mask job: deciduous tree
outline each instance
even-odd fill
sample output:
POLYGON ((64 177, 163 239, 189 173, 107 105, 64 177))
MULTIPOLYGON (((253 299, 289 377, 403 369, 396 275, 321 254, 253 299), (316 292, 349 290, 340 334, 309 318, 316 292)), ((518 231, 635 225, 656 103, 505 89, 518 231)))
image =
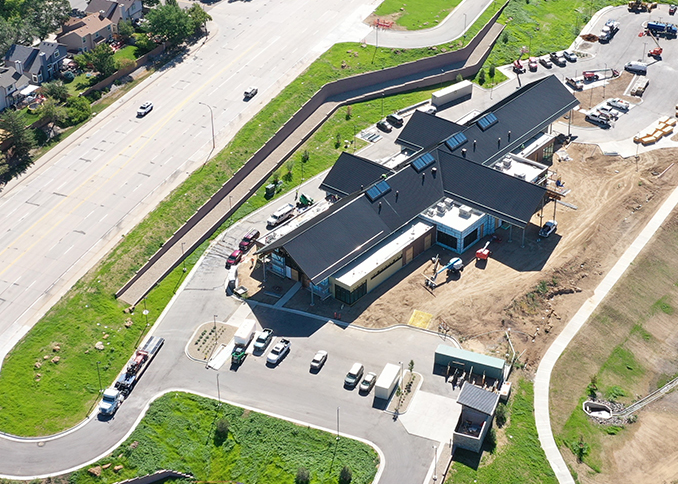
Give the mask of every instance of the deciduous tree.
POLYGON ((42 41, 50 34, 58 30, 69 17, 71 7, 68 0, 32 0, 26 3, 28 11, 26 16, 37 37, 42 41))
POLYGON ((43 83, 40 89, 42 93, 46 96, 56 100, 60 102, 64 102, 70 96, 67 88, 61 80, 55 80, 47 83, 43 83))
POLYGON ((9 161, 16 166, 15 172, 21 172, 33 163, 29 152, 35 145, 35 139, 33 131, 26 128, 26 122, 23 114, 17 111, 6 110, 0 118, 0 128, 3 132, 1 136, 3 141, 7 139, 11 140, 10 148, 8 150, 9 161))
POLYGON ((176 5, 170 3, 153 9, 146 15, 146 28, 148 32, 176 45, 178 45, 185 41, 193 32, 193 25, 191 19, 187 13, 176 5))

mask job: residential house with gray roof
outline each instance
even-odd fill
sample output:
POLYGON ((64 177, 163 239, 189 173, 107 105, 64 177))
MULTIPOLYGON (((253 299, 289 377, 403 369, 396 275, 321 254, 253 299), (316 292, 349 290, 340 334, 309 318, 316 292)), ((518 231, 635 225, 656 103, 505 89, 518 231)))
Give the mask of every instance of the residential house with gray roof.
POLYGON ((65 45, 54 42, 44 41, 35 47, 31 47, 17 44, 12 45, 7 52, 4 57, 5 66, 14 68, 29 78, 31 83, 38 85, 52 80, 57 77, 62 60, 66 57, 67 49, 65 45))

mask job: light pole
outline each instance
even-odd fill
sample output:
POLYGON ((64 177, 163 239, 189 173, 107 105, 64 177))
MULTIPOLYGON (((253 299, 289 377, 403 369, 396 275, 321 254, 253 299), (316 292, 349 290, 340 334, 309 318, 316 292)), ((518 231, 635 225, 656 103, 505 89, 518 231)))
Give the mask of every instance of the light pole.
MULTIPOLYGON (((607 77, 604 77, 603 82, 603 98, 604 100, 606 96, 605 96, 606 78, 607 77)), ((607 65, 608 64, 604 63, 605 69, 605 76, 607 76, 607 65)))
POLYGON ((97 368, 99 384, 100 389, 99 393, 101 393, 103 392, 102 381, 101 382, 100 368, 99 366, 101 362, 99 361, 97 361, 97 368))
POLYGON ((339 419, 340 407, 337 407, 337 433, 336 440, 339 441, 339 419))
POLYGON ((464 27, 463 36, 465 42, 466 34, 467 19, 467 15, 465 12, 464 15, 464 27))
POLYGON ((401 371, 400 372, 400 385, 402 391, 403 379, 403 363, 401 360, 399 363, 401 371))
POLYGON ((184 273, 187 271, 185 262, 184 253, 184 246, 185 242, 181 242, 182 255, 183 265, 183 271, 184 273))
POLYGON ((434 471, 433 480, 436 481, 437 481, 437 446, 435 445, 433 446, 434 452, 434 471))
POLYGON ((205 105, 210 111, 211 123, 212 137, 213 147, 213 151, 215 148, 215 141, 214 120, 212 107, 207 104, 203 102, 198 102, 198 104, 205 105))

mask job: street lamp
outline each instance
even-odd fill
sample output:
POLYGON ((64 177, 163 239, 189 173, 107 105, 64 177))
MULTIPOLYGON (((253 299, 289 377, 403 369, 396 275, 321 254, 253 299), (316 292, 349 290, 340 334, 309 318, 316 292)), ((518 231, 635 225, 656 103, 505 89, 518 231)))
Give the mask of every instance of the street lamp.
POLYGON ((338 405, 337 410, 337 433, 336 440, 339 441, 339 416, 340 408, 338 405))
MULTIPOLYGON (((606 77, 604 77, 603 82, 603 98, 605 99, 606 95, 605 97, 606 77)), ((605 69, 605 76, 607 76, 607 65, 608 64, 604 63, 605 69)))
POLYGON ((213 151, 215 148, 215 141, 214 120, 212 107, 207 104, 203 102, 198 102, 198 104, 205 105, 210 110, 211 124, 212 133, 213 151))
POLYGON ((100 368, 99 366, 101 362, 99 361, 97 361, 97 368, 99 384, 100 389, 100 393, 102 393, 103 392, 102 381, 101 382, 100 368))
POLYGON ((403 380, 403 363, 401 360, 399 363, 401 371, 400 372, 400 386, 402 390, 403 380))
POLYGON ((218 402, 219 400, 218 407, 222 406, 221 405, 220 391, 219 380, 219 373, 217 373, 216 377, 218 396, 218 402))
POLYGON ((437 446, 435 445, 433 446, 434 452, 434 471, 433 480, 436 481, 437 481, 437 446))
POLYGON ((463 35, 465 41, 466 35, 467 17, 467 16, 466 12, 465 14, 464 12, 464 28, 463 35))

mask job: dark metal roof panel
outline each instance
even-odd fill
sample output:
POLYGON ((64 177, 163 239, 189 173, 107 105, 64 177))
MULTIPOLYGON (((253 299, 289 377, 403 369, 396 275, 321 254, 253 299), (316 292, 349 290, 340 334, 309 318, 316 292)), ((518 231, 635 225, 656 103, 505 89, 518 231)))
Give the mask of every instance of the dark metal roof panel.
POLYGON ((456 201, 462 202, 520 227, 525 227, 541 204, 546 192, 545 188, 515 177, 503 173, 496 170, 445 152, 438 150, 445 193, 456 201))
POLYGON ((419 111, 415 111, 397 138, 395 143, 421 149, 426 149, 432 147, 453 134, 466 128, 465 127, 442 118, 419 111))
POLYGON ((383 174, 392 175, 391 170, 383 166, 361 157, 343 151, 319 187, 328 192, 334 193, 340 196, 345 196, 353 193, 361 189, 361 184, 365 189, 380 179, 383 174))
POLYGON ((495 393, 488 391, 466 382, 464 382, 457 401, 461 405, 474 409, 487 415, 493 415, 499 400, 499 395, 495 393))
POLYGON ((315 283, 320 282, 356 258, 383 239, 390 235, 391 230, 374 210, 370 209, 370 201, 363 195, 342 208, 304 232, 302 236, 297 237, 284 244, 284 248, 309 278, 315 283))
POLYGON ((491 165, 506 154, 525 143, 538 132, 544 129, 579 103, 567 88, 559 81, 555 74, 526 85, 468 122, 464 133, 470 142, 451 151, 447 147, 441 146, 443 150, 459 155, 462 149, 467 148, 467 159, 487 165, 491 165), (491 112, 496 116, 497 122, 482 130, 476 122, 491 112))

